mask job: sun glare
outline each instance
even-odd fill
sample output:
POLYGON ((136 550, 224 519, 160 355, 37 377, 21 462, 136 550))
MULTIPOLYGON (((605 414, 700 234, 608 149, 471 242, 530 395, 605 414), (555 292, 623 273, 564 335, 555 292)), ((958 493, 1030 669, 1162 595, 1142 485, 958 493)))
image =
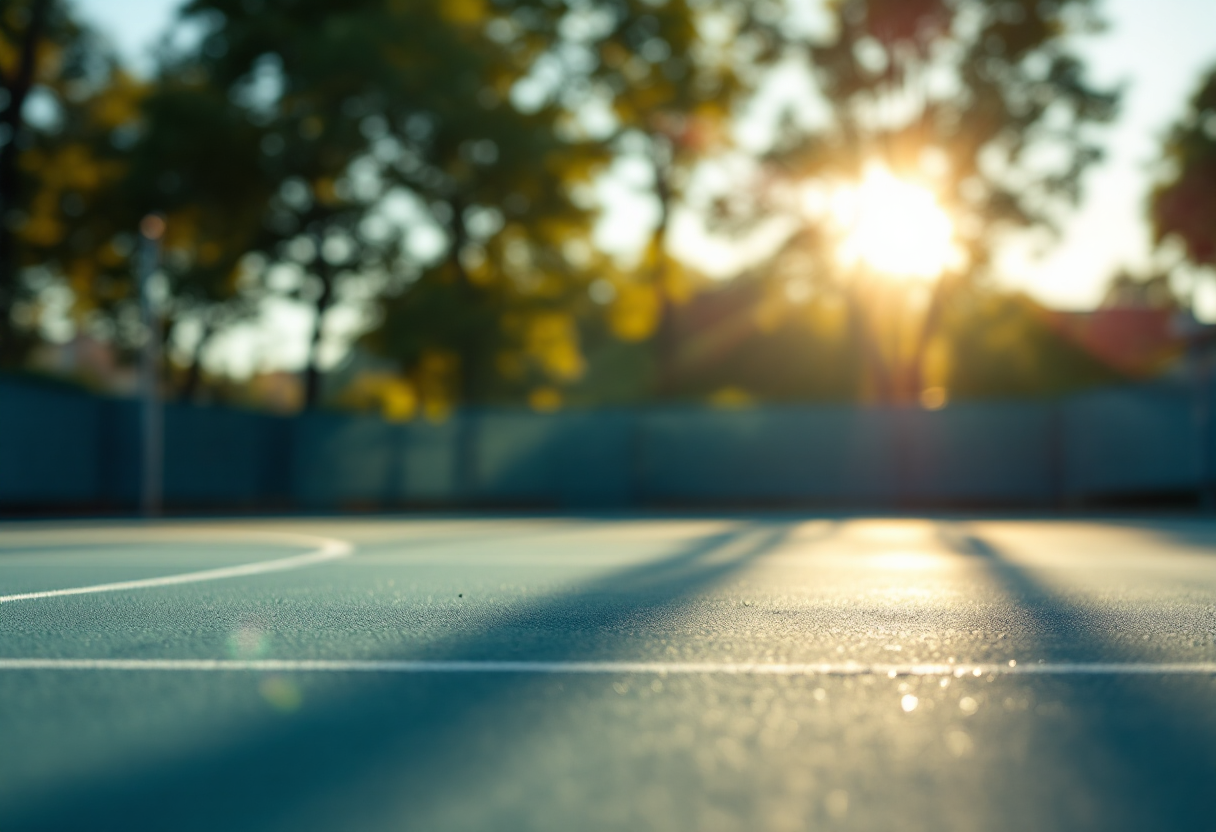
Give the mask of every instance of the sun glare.
POLYGON ((933 279, 960 260, 960 252, 954 240, 954 224, 929 189, 897 177, 884 167, 871 166, 859 184, 839 187, 833 194, 830 208, 833 219, 840 229, 842 238, 838 250, 840 261, 849 268, 864 265, 889 277, 933 279))

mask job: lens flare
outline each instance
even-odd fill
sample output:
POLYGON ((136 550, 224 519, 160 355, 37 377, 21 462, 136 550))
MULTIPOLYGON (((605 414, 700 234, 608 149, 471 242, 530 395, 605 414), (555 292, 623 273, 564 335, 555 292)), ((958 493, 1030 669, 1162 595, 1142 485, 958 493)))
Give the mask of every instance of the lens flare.
POLYGON ((873 165, 867 169, 860 183, 838 187, 832 195, 830 208, 832 219, 842 233, 837 255, 845 267, 865 266, 879 273, 898 278, 933 278, 961 262, 961 253, 955 242, 953 223, 931 190, 913 182, 898 178, 883 166, 873 165))

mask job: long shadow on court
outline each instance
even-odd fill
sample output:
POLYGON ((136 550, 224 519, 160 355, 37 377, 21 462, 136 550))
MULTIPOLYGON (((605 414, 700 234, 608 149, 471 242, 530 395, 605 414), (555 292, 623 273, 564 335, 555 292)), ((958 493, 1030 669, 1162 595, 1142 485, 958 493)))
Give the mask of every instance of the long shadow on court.
MULTIPOLYGON (((205 751, 115 771, 103 777, 63 784, 54 795, 29 796, 1 826, 7 830, 46 829, 336 829, 381 828, 384 808, 391 806, 397 820, 392 827, 410 829, 419 812, 453 787, 445 780, 458 771, 463 782, 477 782, 477 772, 493 772, 509 737, 526 737, 548 718, 534 706, 539 689, 553 680, 521 675, 474 676, 353 676, 337 681, 289 719, 259 722, 205 751), (376 816, 359 814, 375 808, 376 816)), ((497 618, 480 637, 451 643, 427 658, 501 656, 522 638, 529 643, 529 659, 637 658, 630 650, 646 639, 645 622, 677 617, 691 597, 744 568, 787 540, 796 522, 743 522, 697 540, 668 557, 598 579, 563 597, 541 600, 497 618)), ((199 685, 218 683, 216 674, 209 674, 199 685)))
MULTIPOLYGON (((1063 678, 1036 678, 1036 687, 1062 703, 1067 717, 1069 757, 1075 764, 1074 792, 1079 786, 1085 793, 1053 794, 1059 813, 1077 816, 1078 828, 1110 830, 1191 830, 1209 832, 1216 827, 1216 736, 1212 735, 1213 688, 1211 680, 1120 676, 1074 676, 1063 678), (1195 724, 1195 716, 1207 717, 1205 725, 1195 724)), ((1152 661, 1151 657, 1136 653, 1125 638, 1116 643, 1102 618, 1054 593, 992 543, 960 527, 947 527, 941 538, 956 551, 980 560, 993 580, 1028 619, 1039 655, 1046 662, 1152 661)))

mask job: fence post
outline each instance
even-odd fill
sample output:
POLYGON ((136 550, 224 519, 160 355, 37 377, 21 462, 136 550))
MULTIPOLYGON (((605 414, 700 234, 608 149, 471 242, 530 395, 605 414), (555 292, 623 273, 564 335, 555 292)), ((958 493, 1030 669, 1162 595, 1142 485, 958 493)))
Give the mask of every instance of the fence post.
POLYGON ((646 411, 635 406, 625 410, 629 421, 628 432, 627 476, 626 503, 629 510, 638 511, 647 504, 647 474, 649 467, 646 457, 645 419, 646 411))
POLYGON ((1048 465, 1049 473, 1050 502, 1058 512, 1064 511, 1068 504, 1066 477, 1066 398, 1058 394, 1049 403, 1048 465))
POLYGON ((149 215, 140 223, 140 246, 138 252, 138 282, 142 322, 145 336, 141 354, 141 486, 140 501, 143 514, 149 518, 161 513, 163 492, 163 412, 159 394, 161 355, 161 330, 159 313, 152 295, 151 280, 159 265, 159 242, 164 230, 164 222, 159 216, 149 215))
POLYGON ((466 405, 455 410, 455 417, 457 421, 455 465, 456 469, 456 502, 462 509, 469 510, 476 507, 478 500, 478 484, 477 480, 479 445, 476 434, 479 426, 470 406, 466 405))
POLYGON ((1212 357, 1204 355, 1201 350, 1197 360, 1198 369, 1200 418, 1198 420, 1201 468, 1200 477, 1200 500, 1202 510, 1206 513, 1216 513, 1216 365, 1212 357))

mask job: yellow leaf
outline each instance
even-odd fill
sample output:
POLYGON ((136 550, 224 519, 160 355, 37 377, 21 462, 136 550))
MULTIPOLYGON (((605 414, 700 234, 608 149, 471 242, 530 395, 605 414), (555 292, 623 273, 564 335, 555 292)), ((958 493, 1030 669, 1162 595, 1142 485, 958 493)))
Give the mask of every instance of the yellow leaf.
POLYGON ((412 384, 407 380, 389 373, 377 372, 367 372, 359 375, 340 395, 339 400, 345 406, 360 410, 377 410, 387 421, 400 422, 411 420, 418 409, 418 396, 412 384))
POLYGON ((572 316, 557 312, 538 315, 531 321, 527 336, 527 350, 550 377, 562 381, 571 381, 580 377, 585 369, 585 363, 578 345, 578 329, 572 316))
POLYGON ((754 397, 741 387, 727 386, 716 391, 709 397, 709 402, 712 407, 723 409, 742 409, 755 405, 754 397))
POLYGON ((529 405, 535 411, 545 413, 554 412, 560 409, 562 402, 562 396, 559 390, 552 387, 546 386, 535 388, 529 395, 529 405))
POLYGON ((484 21, 487 16, 487 10, 484 0, 440 0, 439 5, 442 15, 450 21, 459 25, 475 25, 484 21))
POLYGON ((658 294, 652 286, 633 284, 625 284, 617 287, 617 295, 609 310, 609 324, 616 337, 626 342, 638 342, 650 337, 658 325, 661 307, 658 294))

